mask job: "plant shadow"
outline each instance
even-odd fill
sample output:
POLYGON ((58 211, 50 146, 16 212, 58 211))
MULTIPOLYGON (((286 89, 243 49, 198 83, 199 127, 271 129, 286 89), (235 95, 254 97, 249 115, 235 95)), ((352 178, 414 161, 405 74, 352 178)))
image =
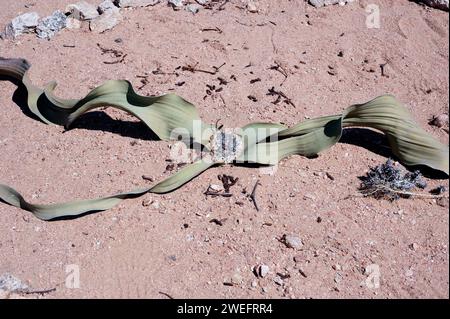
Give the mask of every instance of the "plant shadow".
POLYGON ((342 132, 342 136, 339 142, 340 143, 348 144, 358 146, 370 151, 378 155, 388 158, 395 158, 395 156, 392 152, 387 139, 385 135, 379 132, 370 129, 360 128, 345 128, 342 132))
POLYGON ((120 135, 123 136, 138 139, 152 141, 160 141, 159 137, 146 125, 143 122, 119 120, 111 118, 109 115, 101 111, 91 111, 80 116, 71 126, 69 130, 74 129, 84 129, 94 131, 102 131, 120 135))

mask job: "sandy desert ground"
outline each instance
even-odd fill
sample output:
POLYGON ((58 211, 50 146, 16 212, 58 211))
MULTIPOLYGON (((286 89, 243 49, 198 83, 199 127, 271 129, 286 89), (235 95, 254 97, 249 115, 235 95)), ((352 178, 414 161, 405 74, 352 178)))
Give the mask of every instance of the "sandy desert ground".
MULTIPOLYGON (((293 298, 449 298, 449 224, 448 201, 428 198, 401 199, 393 202, 347 195, 358 193, 359 179, 370 167, 386 161, 386 154, 371 147, 379 135, 356 132, 358 142, 351 136, 313 160, 295 155, 281 162, 275 175, 267 175, 256 169, 233 167, 213 168, 173 193, 123 201, 113 209, 75 219, 44 222, 23 211, 0 203, 0 274, 12 274, 34 290, 55 289, 48 293, 23 296, 37 298, 293 298), (209 184, 218 184, 218 174, 228 174, 239 178, 230 198, 204 196, 209 184), (379 268, 379 288, 364 284, 370 275, 364 270, 372 264, 379 268), (295 249, 286 247, 280 240, 286 233, 300 238, 303 245, 295 249), (257 188, 258 212, 242 191, 251 191, 257 180, 262 184, 257 188), (79 270, 80 288, 67 287, 66 278, 74 268, 79 270), (269 273, 263 278, 256 277, 251 268, 262 264, 269 266, 269 273)), ((430 117, 448 112, 449 94, 449 13, 428 8, 406 0, 363 0, 342 6, 313 7, 302 0, 256 1, 258 12, 250 13, 240 1, 232 0, 222 7, 193 14, 164 5, 122 10, 124 20, 112 30, 99 34, 90 31, 86 23, 78 30, 64 30, 48 41, 27 33, 14 40, 0 40, 0 57, 24 57, 33 64, 29 76, 39 87, 52 80, 58 81, 57 95, 67 98, 79 98, 107 79, 129 79, 140 94, 151 95, 174 92, 196 105, 204 122, 213 123, 219 120, 227 127, 238 127, 257 120, 295 124, 306 118, 339 113, 351 104, 364 102, 384 93, 394 94, 412 112, 420 125, 443 143, 448 144, 448 131, 428 125, 430 117), (368 28, 366 7, 374 3, 380 7, 380 28, 368 28), (281 90, 294 102, 273 104, 274 97, 266 95, 271 86, 281 90), (217 74, 182 71, 178 67, 197 64, 207 70, 223 65, 217 74), (102 53, 98 45, 127 54, 121 63, 109 64, 115 57, 102 53), (287 78, 270 67, 277 64, 286 70, 287 78), (208 95, 208 85, 223 89, 208 95), (146 86, 142 82, 141 75, 148 75, 146 86)), ((98 110, 84 116, 67 132, 61 127, 44 124, 25 115, 12 99, 16 85, 3 80, 0 84, 0 182, 13 186, 34 202, 48 203, 101 196, 150 184, 141 175, 150 176, 156 181, 168 176, 166 169, 170 143, 154 140, 147 128, 130 115, 115 109, 98 110)), ((35 11, 44 17, 74 1, 1 0, 0 29, 20 13, 35 11)), ((429 188, 441 185, 448 187, 448 180, 429 179, 429 188)))

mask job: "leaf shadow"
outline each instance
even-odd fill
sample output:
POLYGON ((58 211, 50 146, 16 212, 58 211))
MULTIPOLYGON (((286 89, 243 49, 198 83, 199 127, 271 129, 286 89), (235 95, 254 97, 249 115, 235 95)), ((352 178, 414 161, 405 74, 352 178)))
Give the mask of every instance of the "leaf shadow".
POLYGON ((91 111, 82 115, 71 125, 70 129, 83 129, 95 131, 102 131, 120 135, 123 136, 138 139, 152 141, 160 141, 159 137, 147 126, 142 121, 129 121, 114 119, 107 114, 101 111, 91 111))

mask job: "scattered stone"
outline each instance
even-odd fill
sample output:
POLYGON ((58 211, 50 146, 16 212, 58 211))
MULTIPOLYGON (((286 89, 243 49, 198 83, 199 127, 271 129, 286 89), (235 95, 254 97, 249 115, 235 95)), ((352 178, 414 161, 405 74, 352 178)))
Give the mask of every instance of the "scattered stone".
POLYGON ((256 288, 258 286, 258 282, 255 280, 251 282, 251 286, 252 288, 256 288))
POLYGON ((6 273, 0 276, 0 290, 2 290, 12 292, 16 292, 25 291, 29 288, 26 284, 22 283, 19 279, 8 273, 6 273))
POLYGON ((339 264, 335 264, 331 267, 335 270, 338 271, 342 270, 342 268, 339 264))
POLYGON ((140 7, 153 6, 161 2, 159 1, 161 0, 114 0, 114 4, 121 8, 132 7, 140 7))
POLYGON ((243 279, 239 272, 237 272, 232 276, 231 281, 231 283, 234 285, 241 285, 243 283, 243 279))
POLYGON ((325 6, 338 4, 341 5, 345 5, 346 3, 350 3, 356 1, 354 0, 309 0, 309 3, 315 7, 317 8, 325 6))
POLYGON ((66 27, 67 18, 63 12, 57 9, 53 14, 42 19, 39 23, 36 28, 37 35, 39 38, 48 39, 52 38, 55 35, 61 30, 66 27))
POLYGON ((197 4, 190 4, 185 7, 185 10, 194 14, 198 13, 201 8, 201 6, 197 4))
POLYGON ((442 115, 434 116, 432 119, 429 123, 430 125, 435 126, 439 128, 444 127, 448 127, 449 125, 449 115, 447 114, 440 114, 442 115))
POLYGON ((434 8, 439 9, 446 11, 449 11, 449 0, 416 0, 416 2, 420 2, 425 4, 426 5, 434 8))
POLYGON ((84 1, 80 1, 75 4, 69 4, 66 8, 65 12, 70 13, 71 17, 82 21, 87 20, 91 20, 99 16, 99 14, 96 7, 93 5, 84 1))
POLYGON ((16 17, 7 25, 4 31, 1 36, 3 38, 13 39, 22 34, 22 33, 26 33, 33 32, 38 24, 39 17, 38 13, 34 12, 29 12, 16 17))
POLYGON ((303 246, 303 244, 300 238, 296 236, 292 235, 288 235, 284 234, 282 240, 283 242, 288 248, 299 249, 303 246))
POLYGON ((247 10, 251 13, 257 13, 258 11, 258 9, 256 5, 253 1, 249 1, 246 6, 247 10))
POLYGON ((209 189, 214 191, 216 192, 220 192, 224 191, 224 189, 222 185, 212 184, 210 184, 209 187, 209 189))
POLYGON ((337 272, 335 275, 334 280, 335 283, 338 284, 342 281, 342 276, 341 274, 337 272))
POLYGON ((93 20, 90 21, 90 26, 89 26, 91 31, 99 33, 102 33, 113 28, 123 20, 123 18, 119 11, 116 11, 110 10, 105 12, 97 18, 93 20))
POLYGON ((409 248, 414 251, 416 251, 419 247, 420 246, 416 243, 413 243, 409 245, 409 248))
POLYGON ((183 4, 184 0, 168 0, 168 4, 174 7, 181 7, 185 4, 184 3, 183 4))
POLYGON ((157 201, 153 201, 151 204, 152 207, 156 209, 159 209, 160 207, 160 203, 157 201))
POLYGON ((270 269, 269 266, 262 264, 260 265, 258 265, 255 270, 256 275, 262 278, 266 277, 269 272, 270 269))
POLYGON ((276 276, 273 280, 277 285, 281 286, 285 283, 284 282, 280 276, 276 276))
POLYGON ((413 270, 410 268, 408 268, 405 272, 405 276, 408 277, 412 277, 414 274, 413 270))
POLYGON ((111 0, 106 0, 99 4, 99 5, 97 9, 100 14, 102 14, 109 11, 114 11, 118 12, 119 10, 120 9, 116 6, 114 4, 111 0))
POLYGON ((144 199, 142 202, 142 206, 147 207, 151 205, 152 201, 149 199, 144 199))
POLYGON ((201 5, 203 5, 207 4, 210 0, 196 0, 197 3, 201 5))

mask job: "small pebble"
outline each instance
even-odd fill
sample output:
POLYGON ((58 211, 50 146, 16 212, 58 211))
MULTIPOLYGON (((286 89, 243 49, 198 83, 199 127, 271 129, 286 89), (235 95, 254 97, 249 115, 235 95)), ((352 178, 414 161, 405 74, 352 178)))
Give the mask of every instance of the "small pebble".
POLYGON ((405 276, 407 277, 411 277, 415 274, 414 273, 411 268, 407 269, 405 272, 405 276))
POLYGON ((435 116, 429 123, 430 125, 435 126, 439 128, 444 127, 449 125, 449 118, 448 114, 440 114, 442 115, 435 116))
POLYGON ((247 4, 247 10, 251 13, 257 13, 258 11, 256 4, 252 1, 249 1, 247 4))
POLYGON ((280 276, 276 276, 273 280, 277 285, 281 286, 285 283, 284 282, 281 278, 280 276))
POLYGON ((303 246, 303 244, 300 238, 296 236, 292 235, 284 235, 283 237, 283 241, 284 243, 288 248, 299 249, 303 246))
POLYGON ((257 267, 257 272, 258 276, 262 278, 266 277, 269 272, 270 269, 269 266, 262 264, 257 267))

